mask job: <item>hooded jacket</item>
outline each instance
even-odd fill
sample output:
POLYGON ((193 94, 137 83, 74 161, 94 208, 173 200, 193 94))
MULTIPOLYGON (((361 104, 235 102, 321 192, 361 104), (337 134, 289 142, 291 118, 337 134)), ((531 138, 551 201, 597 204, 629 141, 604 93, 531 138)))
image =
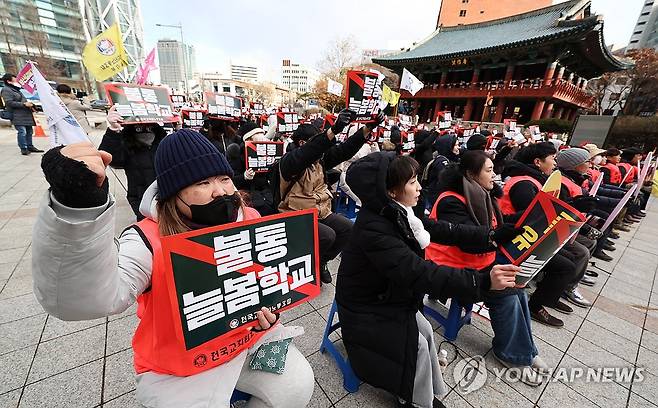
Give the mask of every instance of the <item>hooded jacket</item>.
MULTIPOLYGON (((336 297, 344 342, 352 368, 359 378, 372 385, 386 390, 406 400, 412 400, 419 335, 415 315, 421 309, 424 293, 436 297, 456 297, 476 301, 490 286, 489 274, 470 270, 463 270, 440 266, 426 260, 407 220, 406 211, 391 200, 386 192, 386 178, 389 164, 396 155, 386 152, 371 154, 351 165, 346 177, 353 191, 363 202, 347 246, 343 251, 337 279, 336 297)), ((441 237, 441 243, 452 244, 459 240, 472 239, 477 242, 486 241, 488 227, 467 227, 441 222, 428 224, 426 228, 435 242, 441 237)))
POLYGON ((434 149, 439 155, 425 167, 421 167, 424 170, 422 183, 424 190, 423 195, 429 207, 433 206, 439 196, 440 184, 440 175, 443 170, 448 164, 458 162, 460 157, 453 152, 453 148, 457 142, 457 135, 446 135, 438 137, 434 140, 433 145, 434 149))

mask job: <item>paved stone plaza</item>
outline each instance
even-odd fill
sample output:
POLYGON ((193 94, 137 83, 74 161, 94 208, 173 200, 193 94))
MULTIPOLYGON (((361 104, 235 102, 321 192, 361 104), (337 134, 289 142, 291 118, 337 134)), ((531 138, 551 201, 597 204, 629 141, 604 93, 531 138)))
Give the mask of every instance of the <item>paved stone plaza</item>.
MULTIPOLYGON (((137 323, 134 306, 119 316, 83 322, 64 322, 47 315, 36 301, 32 291, 31 260, 32 226, 47 186, 40 168, 40 155, 20 156, 13 129, 0 126, 0 407, 136 407, 130 339, 137 323)), ((492 329, 487 321, 475 316, 472 325, 464 327, 454 345, 443 343, 442 347, 448 350, 450 363, 444 375, 449 386, 454 387, 453 369, 462 356, 483 355, 488 371, 485 387, 466 395, 453 388, 444 401, 447 407, 626 407, 656 407, 658 402, 658 259, 658 205, 654 200, 649 205, 647 217, 618 240, 613 262, 596 262, 600 275, 596 286, 582 290, 588 298, 596 301, 592 309, 577 308, 573 315, 559 317, 565 319, 565 329, 555 329, 533 323, 533 331, 541 355, 552 367, 644 367, 642 382, 622 383, 589 383, 581 379, 571 382, 562 379, 545 383, 537 388, 495 379, 494 369, 502 367, 492 357, 491 346, 492 329)), ((349 394, 342 388, 342 378, 333 360, 318 351, 335 287, 327 284, 319 297, 282 315, 285 324, 304 326, 306 334, 295 339, 295 344, 307 357, 315 371, 316 385, 310 407, 394 407, 393 399, 387 394, 364 384, 356 394, 349 394)), ((118 201, 117 234, 134 219, 125 198, 125 179, 120 171, 110 173, 110 186, 118 201)), ((48 149, 48 138, 36 138, 35 146, 48 149)), ((436 329, 437 343, 443 341, 442 330, 436 329)), ((97 130, 94 136, 97 141, 103 131, 97 130)), ((335 274, 338 264, 334 262, 330 267, 335 274)), ((335 342, 342 347, 339 335, 334 337, 335 342)))

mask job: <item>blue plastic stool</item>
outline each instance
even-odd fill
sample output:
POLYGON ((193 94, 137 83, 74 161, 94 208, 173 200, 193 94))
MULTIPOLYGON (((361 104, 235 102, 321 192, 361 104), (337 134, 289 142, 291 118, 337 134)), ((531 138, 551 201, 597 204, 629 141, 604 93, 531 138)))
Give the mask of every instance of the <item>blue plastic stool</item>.
POLYGON ((444 336, 447 340, 452 341, 456 340, 458 333, 462 326, 471 322, 472 304, 462 306, 454 297, 451 301, 447 317, 445 317, 433 308, 424 305, 424 314, 432 318, 444 328, 444 336), (462 318, 462 309, 466 310, 464 315, 462 318))
POLYGON ((231 397, 230 402, 232 404, 239 401, 249 401, 251 397, 251 395, 238 390, 239 389, 235 389, 231 397))
POLYGON ((348 392, 353 393, 358 391, 360 384, 360 380, 357 378, 352 369, 348 359, 343 357, 340 352, 329 338, 330 334, 340 328, 340 322, 333 324, 334 315, 338 312, 335 299, 332 304, 320 349, 321 354, 328 351, 335 360, 343 375, 343 386, 348 392))
POLYGON ((336 203, 335 207, 336 209, 335 213, 343 214, 347 218, 354 220, 357 214, 357 203, 352 199, 343 191, 338 186, 337 191, 338 196, 336 199, 336 203))

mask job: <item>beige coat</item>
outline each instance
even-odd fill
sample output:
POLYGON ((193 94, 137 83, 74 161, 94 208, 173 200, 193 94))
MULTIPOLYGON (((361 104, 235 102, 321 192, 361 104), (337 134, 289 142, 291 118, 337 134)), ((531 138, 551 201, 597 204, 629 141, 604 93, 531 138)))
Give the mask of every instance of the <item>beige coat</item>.
POLYGON ((289 182, 282 177, 280 179, 280 191, 282 200, 278 208, 280 212, 286 212, 314 208, 318 208, 319 212, 319 219, 325 219, 331 212, 331 207, 333 196, 325 182, 323 166, 316 161, 313 165, 305 170, 299 179, 289 182), (288 188, 291 191, 284 197, 283 197, 288 188), (295 184, 290 188, 291 182, 295 184))
POLYGON ((77 121, 86 133, 89 134, 92 128, 87 119, 85 112, 91 110, 92 110, 91 106, 84 104, 72 95, 68 94, 59 94, 62 100, 72 115, 77 121))

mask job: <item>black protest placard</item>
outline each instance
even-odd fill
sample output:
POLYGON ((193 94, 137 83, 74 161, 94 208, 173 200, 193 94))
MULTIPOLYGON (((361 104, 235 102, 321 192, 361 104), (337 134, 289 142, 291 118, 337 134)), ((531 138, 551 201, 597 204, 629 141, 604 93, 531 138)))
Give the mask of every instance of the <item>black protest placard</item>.
POLYGON ((173 109, 169 93, 167 89, 163 87, 143 86, 124 83, 106 83, 104 86, 107 97, 110 104, 115 106, 118 114, 122 116, 124 124, 148 123, 163 122, 169 123, 179 121, 173 114, 173 109))
POLYGON ((366 71, 348 71, 346 81, 347 81, 346 88, 346 106, 350 109, 357 113, 355 122, 364 123, 371 123, 375 121, 376 116, 380 110, 379 103, 381 99, 381 91, 378 74, 366 71))
POLYGON ((203 127, 204 120, 206 119, 206 111, 202 110, 181 109, 182 123, 182 128, 191 128, 198 131, 203 127))
POLYGON ((295 131, 299 126, 299 122, 300 122, 298 114, 287 109, 281 109, 277 114, 277 124, 278 126, 277 131, 280 133, 290 133, 295 131))
POLYGON ((178 95, 174 94, 172 95, 171 96, 171 100, 172 104, 175 109, 179 110, 184 106, 186 102, 186 98, 185 95, 178 95))
POLYGON ((226 94, 222 94, 210 92, 206 92, 205 97, 207 105, 208 116, 211 118, 235 121, 238 121, 242 115, 242 98, 237 97, 226 94))
POLYGON ((175 318, 173 323, 188 350, 213 340, 218 341, 226 340, 228 346, 234 337, 249 333, 244 329, 257 325, 256 312, 265 306, 273 312, 280 312, 294 307, 320 294, 318 237, 317 232, 318 219, 316 209, 285 213, 165 237, 161 239, 165 266, 165 276, 175 318))
POLYGON ((283 156, 284 142, 273 142, 267 141, 257 142, 249 141, 245 143, 245 161, 247 169, 253 169, 258 173, 268 172, 270 167, 275 161, 280 159, 283 156))
POLYGON ((584 215, 574 208, 550 194, 540 191, 524 212, 522 216, 516 224, 516 228, 523 228, 524 232, 516 237, 512 241, 502 244, 499 248, 501 253, 512 263, 521 267, 522 271, 517 274, 516 283, 521 286, 527 284, 558 251, 578 233, 578 231, 585 221, 584 215))

